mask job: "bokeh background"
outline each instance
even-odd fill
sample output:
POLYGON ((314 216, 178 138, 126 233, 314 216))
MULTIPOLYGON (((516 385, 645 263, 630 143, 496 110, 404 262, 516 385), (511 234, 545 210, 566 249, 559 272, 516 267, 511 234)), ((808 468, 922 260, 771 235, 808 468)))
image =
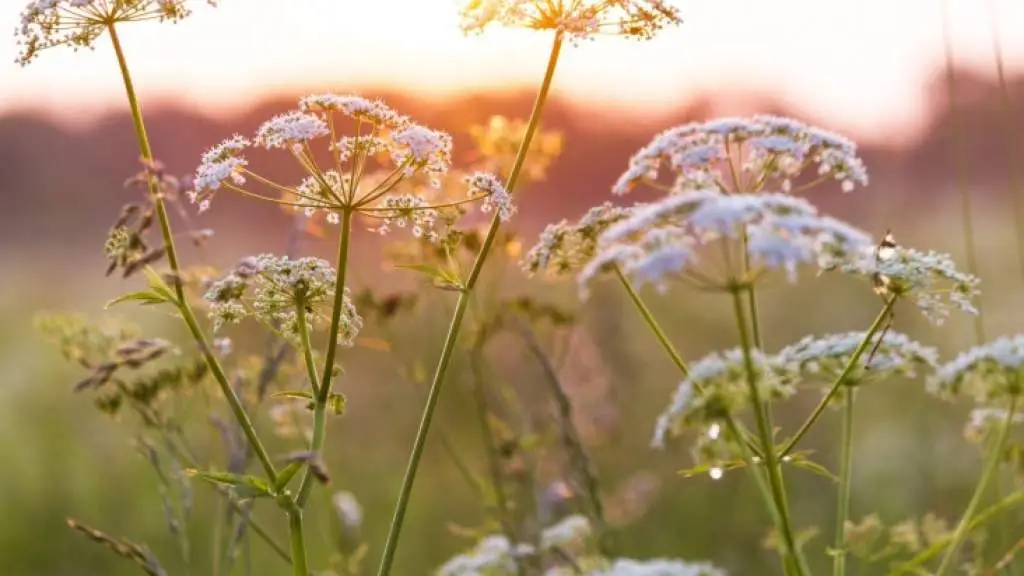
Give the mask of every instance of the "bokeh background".
MULTIPOLYGON (((566 50, 543 126, 564 133, 565 148, 545 180, 527 189, 513 225, 528 246, 543 225, 603 201, 631 154, 659 130, 685 121, 759 112, 792 115, 857 139, 872 177, 869 188, 844 195, 829 186, 812 193, 822 210, 879 234, 892 227, 903 244, 950 253, 966 262, 955 156, 962 149, 971 194, 987 337, 1019 332, 1024 318, 1024 271, 1017 231, 1024 127, 1024 3, 947 1, 957 106, 949 105, 941 1, 691 1, 679 2, 686 24, 646 44, 604 39, 566 50), (1005 59, 1009 116, 996 80, 994 38, 1005 59)), ((136 145, 111 50, 103 43, 92 53, 55 49, 27 68, 0 65, 0 463, 0 573, 14 575, 130 575, 134 569, 64 527, 67 516, 149 544, 174 574, 181 574, 151 469, 128 444, 137 427, 132 418, 112 422, 70 389, 82 375, 32 330, 38 310, 79 311, 99 317, 104 302, 129 288, 123 280, 104 277, 103 239, 120 206, 139 194, 121 183, 138 170, 136 145)), ((247 133, 312 89, 374 95, 430 126, 454 133, 457 162, 470 160, 468 128, 498 114, 520 119, 528 114, 547 48, 546 35, 498 31, 476 38, 461 38, 452 2, 438 1, 225 0, 218 10, 197 6, 197 16, 174 26, 126 26, 124 39, 157 155, 173 173, 189 173, 205 148, 236 131, 247 133)), ((656 479, 639 515, 618 531, 623 555, 710 559, 737 574, 772 574, 778 565, 760 543, 769 523, 744 474, 684 479, 673 472, 690 463, 684 449, 661 454, 647 448, 654 420, 677 383, 675 372, 619 291, 610 286, 584 306, 575 301, 573 287, 504 282, 504 290, 537 293, 580 314, 563 374, 578 391, 597 387, 608 397, 593 420, 608 428, 589 445, 611 503, 641 479, 656 479)), ((876 511, 889 523, 931 511, 954 519, 962 510, 979 469, 976 450, 961 438, 967 407, 942 404, 924 395, 920 382, 883 382, 861 396, 853 516, 876 511)), ((357 346, 340 387, 349 397, 349 412, 330 426, 328 461, 337 489, 351 490, 363 503, 371 569, 381 547, 426 390, 402 377, 389 353, 357 346)), ((468 544, 453 528, 478 524, 484 511, 433 435, 415 493, 395 573, 422 575, 468 544)), ((762 313, 769 348, 780 347, 806 334, 866 328, 877 311, 877 299, 860 284, 806 276, 798 286, 772 281, 763 296, 762 313)), ((186 257, 227 266, 246 254, 283 250, 292 220, 275 207, 221 197, 211 212, 190 222, 218 231, 213 242, 186 257)), ((726 302, 709 295, 644 293, 688 359, 735 344, 726 302)), ((472 467, 484 467, 462 357, 445 392, 437 426, 472 467)), ((821 477, 795 470, 788 475, 797 522, 824 528, 816 547, 829 542, 835 488, 821 477)), ((407 358, 429 367, 438 353, 453 298, 436 294, 403 332, 407 358)), ((895 327, 950 355, 975 343, 971 320, 957 317, 934 329, 908 307, 898 313, 895 327)), ((355 287, 394 288, 408 279, 382 265, 379 241, 367 233, 357 236, 355 287)), ((529 384, 540 377, 521 349, 509 345, 494 355, 501 379, 529 384)), ((197 485, 196 574, 205 572, 213 499, 197 485)), ((829 415, 810 438, 815 459, 834 469, 835 418, 829 415)), ((818 399, 810 392, 779 408, 778 423, 791 432, 818 399)), ((284 568, 255 544, 253 574, 280 574, 284 568)), ((122 314, 174 335, 176 325, 149 312, 122 314)), ((0 7, 0 28, 15 26, 20 2, 0 7)), ((310 239, 301 250, 324 257, 333 250, 328 241, 310 239)), ((1007 519, 1009 534, 1024 535, 1024 516, 1007 519)), ((2 43, 12 60, 17 49, 10 38, 2 43)), ((323 556, 331 544, 323 538, 314 544, 323 556)), ((258 342, 239 332, 237 346, 258 342)), ((332 514, 322 499, 316 516, 332 514)))

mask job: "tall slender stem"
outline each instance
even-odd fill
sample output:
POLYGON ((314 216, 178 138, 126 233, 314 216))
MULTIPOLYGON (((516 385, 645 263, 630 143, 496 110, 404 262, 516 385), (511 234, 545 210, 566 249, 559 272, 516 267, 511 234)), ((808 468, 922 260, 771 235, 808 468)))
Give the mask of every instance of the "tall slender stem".
POLYGON ((820 417, 842 385, 844 385, 856 367, 861 357, 868 349, 874 336, 881 328, 889 316, 896 301, 897 296, 891 296, 886 301, 885 305, 868 330, 863 339, 853 353, 843 370, 833 383, 830 389, 798 431, 782 450, 779 456, 784 457, 790 454, 799 442, 820 417))
POLYGON ((288 512, 290 538, 291 544, 293 564, 292 562, 294 576, 308 576, 308 562, 304 535, 302 511, 297 507, 288 512))
MULTIPOLYGON (((384 576, 390 573, 412 489, 432 419, 440 394, 442 386, 473 290, 480 276, 485 262, 494 243, 501 224, 499 216, 495 214, 466 282, 459 296, 452 319, 433 378, 409 460, 378 572, 378 576, 384 576)), ((525 133, 505 187, 510 194, 514 191, 533 137, 538 127, 553 79, 561 49, 563 38, 561 32, 556 32, 543 81, 537 95, 525 133)))
MULTIPOLYGON (((968 177, 967 152, 963 116, 958 107, 956 88, 956 74, 950 26, 949 0, 943 0, 942 7, 943 42, 944 48, 948 103, 952 120, 952 150, 956 169, 957 187, 961 196, 961 212, 964 237, 965 256, 968 272, 976 276, 978 270, 973 221, 971 192, 968 177)), ((976 304, 978 312, 974 317, 973 323, 976 340, 978 344, 986 341, 982 303, 978 297, 976 304)))
MULTIPOLYGON (((133 122, 141 155, 147 162, 152 162, 154 158, 142 114, 141 109, 120 40, 115 25, 111 22, 107 27, 115 51, 129 104, 133 122)), ((176 273, 180 270, 176 248, 165 203, 157 180, 150 175, 147 180, 159 223, 169 265, 172 271, 176 273)), ((184 289, 180 282, 175 282, 176 294, 179 300, 185 302, 184 289)))
POLYGON ((808 574, 797 544, 784 494, 784 490, 771 432, 764 412, 752 355, 752 345, 743 302, 743 288, 737 287, 732 290, 734 312, 736 319, 751 402, 763 451, 768 481, 778 514, 778 528, 785 552, 794 565, 797 574, 808 574))
POLYGON ((852 490, 852 467, 854 424, 854 404, 856 391, 856 387, 849 387, 846 391, 842 430, 839 494, 836 518, 836 531, 834 548, 833 569, 833 576, 846 576, 845 524, 849 515, 852 490))
POLYGON ((685 379, 689 373, 689 368, 676 349, 655 319, 652 314, 635 289, 623 274, 618 266, 614 266, 613 271, 626 291, 633 303, 644 319, 646 323, 672 361, 685 379))
MULTIPOLYGON (((330 397, 334 364, 338 343, 341 318, 344 307, 344 297, 346 285, 346 274, 353 214, 351 210, 345 210, 342 215, 341 228, 336 265, 336 280, 331 325, 329 331, 325 364, 322 375, 322 382, 319 387, 314 408, 314 427, 310 450, 315 456, 319 456, 323 447, 326 431, 326 417, 327 405, 330 397)), ((301 481, 295 504, 301 509, 306 505, 315 478, 308 466, 301 481)))
POLYGON ((942 576, 956 556, 963 541, 967 535, 975 512, 982 500, 986 491, 998 470, 1002 456, 1002 452, 1012 424, 1017 403, 1017 397, 1013 396, 1007 409, 1005 418, 991 447, 980 479, 969 503, 954 533, 953 538, 943 558, 935 576, 942 576))
MULTIPOLYGON (((181 282, 175 282, 174 287, 178 300, 177 304, 194 338, 198 344, 235 417, 260 460, 268 476, 272 481, 276 479, 276 471, 256 433, 254 428, 217 359, 212 353, 209 345, 185 297, 184 288, 181 282)), ((107 26, 115 52, 126 91, 141 154, 144 159, 151 162, 154 158, 147 134, 140 106, 115 25, 112 23, 107 26)), ((157 181, 151 177, 148 182, 164 242, 169 265, 175 274, 180 271, 175 245, 165 204, 157 181)))

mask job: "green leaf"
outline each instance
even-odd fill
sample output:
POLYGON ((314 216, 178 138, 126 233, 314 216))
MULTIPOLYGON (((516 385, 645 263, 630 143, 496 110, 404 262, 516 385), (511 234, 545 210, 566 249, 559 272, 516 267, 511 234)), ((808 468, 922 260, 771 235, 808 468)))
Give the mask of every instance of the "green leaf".
POLYGON ((289 391, 282 391, 271 393, 271 397, 276 398, 299 399, 313 400, 314 398, 311 392, 309 391, 287 390, 289 391))
POLYGON ((838 477, 833 474, 826 468, 822 465, 805 458, 794 455, 788 462, 788 463, 796 467, 801 468, 827 478, 836 483, 840 481, 838 477))
POLYGON ((174 291, 154 269, 147 267, 144 272, 151 290, 168 301, 173 303, 177 303, 177 299, 174 291))
POLYGON ((166 298, 152 291, 138 291, 125 294, 111 300, 106 303, 105 308, 108 309, 118 304, 130 301, 135 301, 139 302, 143 305, 153 305, 168 302, 166 298))
POLYGON ((231 486, 237 489, 238 496, 244 499, 263 496, 272 497, 277 493, 266 480, 255 476, 216 471, 202 471, 194 469, 184 470, 186 476, 199 478, 215 484, 231 486))
POLYGON ((395 268, 415 271, 426 275, 432 278, 434 286, 443 290, 456 291, 460 291, 464 290, 464 286, 457 274, 452 271, 424 264, 397 264, 395 268))

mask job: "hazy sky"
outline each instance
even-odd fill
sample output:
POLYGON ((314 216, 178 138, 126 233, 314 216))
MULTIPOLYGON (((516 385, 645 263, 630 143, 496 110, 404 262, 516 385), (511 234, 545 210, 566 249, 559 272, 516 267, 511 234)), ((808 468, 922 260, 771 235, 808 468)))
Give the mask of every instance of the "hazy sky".
MULTIPOLYGON (((576 98, 658 108, 683 103, 697 91, 715 90, 727 98, 728 91, 755 89, 770 93, 829 119, 830 126, 863 134, 911 130, 922 120, 923 88, 942 63, 942 0, 674 0, 684 13, 685 23, 644 44, 609 38, 567 49, 558 71, 556 91, 576 98)), ((150 23, 125 26, 122 34, 136 83, 144 99, 178 99, 213 113, 246 107, 268 93, 298 93, 304 85, 346 91, 370 84, 384 84, 438 95, 467 88, 514 84, 533 85, 540 79, 550 41, 550 34, 495 29, 480 37, 464 38, 457 27, 456 0, 223 0, 216 10, 197 0, 195 16, 177 25, 150 23)), ((66 48, 51 49, 24 70, 13 63, 17 49, 13 35, 2 39, 4 63, 0 64, 0 112, 14 108, 36 109, 85 122, 103 108, 122 105, 123 87, 106 37, 95 52, 75 53, 66 48)), ((993 69, 989 8, 995 6, 1008 67, 1024 71, 1024 0, 950 0, 955 48, 960 58, 988 73, 993 69)), ((6 0, 0 10, 0 30, 14 30, 22 1, 6 0)))

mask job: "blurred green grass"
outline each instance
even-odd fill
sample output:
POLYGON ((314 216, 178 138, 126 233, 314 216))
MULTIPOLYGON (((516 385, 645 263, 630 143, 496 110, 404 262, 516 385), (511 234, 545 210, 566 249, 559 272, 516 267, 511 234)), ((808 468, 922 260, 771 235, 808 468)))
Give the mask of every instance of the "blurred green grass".
MULTIPOLYGON (((134 422, 114 422, 93 410, 88 397, 73 395, 69 387, 82 375, 31 329, 33 313, 44 308, 99 314, 104 301, 126 287, 118 281, 102 281, 96 265, 58 254, 31 255, 21 252, 2 257, 5 289, 0 300, 0 457, 0 563, 4 575, 129 575, 138 570, 64 527, 69 516, 113 534, 149 544, 173 574, 185 574, 166 526, 152 470, 128 444, 134 422)), ((690 464, 684 447, 660 454, 648 448, 653 422, 679 379, 616 285, 603 286, 589 304, 578 305, 572 287, 514 283, 530 292, 568 304, 581 312, 583 329, 593 337, 618 397, 619 429, 613 440, 591 448, 605 487, 614 492, 636 471, 651 471, 664 482, 645 515, 619 532, 617 541, 624 556, 671 556, 712 560, 736 574, 759 574, 776 569, 773 554, 759 546, 770 522, 743 473, 730 473, 716 483, 705 477, 683 479, 672 472, 690 464)), ((880 382, 859 397, 853 519, 874 511, 890 522, 932 511, 953 519, 962 510, 978 471, 977 454, 960 436, 967 407, 946 405, 924 395, 920 382, 880 382)), ((371 546, 369 569, 381 548, 426 390, 401 380, 386 352, 356 349, 339 387, 349 396, 349 413, 330 425, 327 458, 336 488, 353 491, 367 511, 363 534, 371 546)), ((480 504, 433 436, 416 487, 395 573, 423 575, 469 544, 447 530, 448 525, 475 525, 484 515, 480 504)), ((761 294, 767 348, 776 349, 807 334, 864 329, 878 310, 878 301, 867 288, 851 279, 804 275, 795 287, 775 277, 761 294)), ((977 206, 979 261, 989 338, 1015 331, 1024 324, 1021 277, 1008 210, 996 205, 977 206)), ((717 296, 676 291, 664 296, 645 292, 652 309, 688 359, 736 344, 726 302, 717 296)), ((898 217, 898 238, 903 244, 949 252, 964 263, 957 202, 898 217)), ((442 399, 437 430, 442 430, 477 471, 484 466, 461 357, 442 399)), ((830 539, 835 490, 825 478, 790 468, 786 477, 798 526, 820 525, 822 532, 811 545, 820 550, 830 539)), ((940 349, 946 358, 973 343, 969 317, 953 317, 944 327, 932 328, 910 307, 899 309, 894 328, 940 349)), ((414 323, 402 327, 402 341, 429 368, 435 360, 446 327, 447 309, 435 304, 414 323)), ((189 529, 196 552, 193 574, 206 573, 216 500, 205 486, 196 484, 197 504, 189 529)), ((829 414, 808 439, 816 460, 834 469, 836 418, 829 414)), ((819 399, 812 391, 778 407, 777 423, 790 433, 819 399)), ((284 566, 255 539, 252 546, 253 574, 282 574, 284 566)), ((513 381, 537 379, 536 368, 514 357, 502 359, 503 376, 513 381)), ((313 498, 311 527, 324 526, 330 511, 326 498, 313 498)), ((130 314, 158 332, 172 325, 146 311, 130 314)), ((257 513, 286 542, 275 510, 266 505, 257 513)), ((312 558, 326 558, 332 543, 314 534, 312 558)), ((860 193, 868 204, 886 201, 870 188, 860 193)), ((811 564, 823 569, 827 558, 817 554, 811 564)), ((360 272, 362 282, 373 282, 374 272, 360 272)), ((445 303, 443 293, 430 300, 445 303)))

